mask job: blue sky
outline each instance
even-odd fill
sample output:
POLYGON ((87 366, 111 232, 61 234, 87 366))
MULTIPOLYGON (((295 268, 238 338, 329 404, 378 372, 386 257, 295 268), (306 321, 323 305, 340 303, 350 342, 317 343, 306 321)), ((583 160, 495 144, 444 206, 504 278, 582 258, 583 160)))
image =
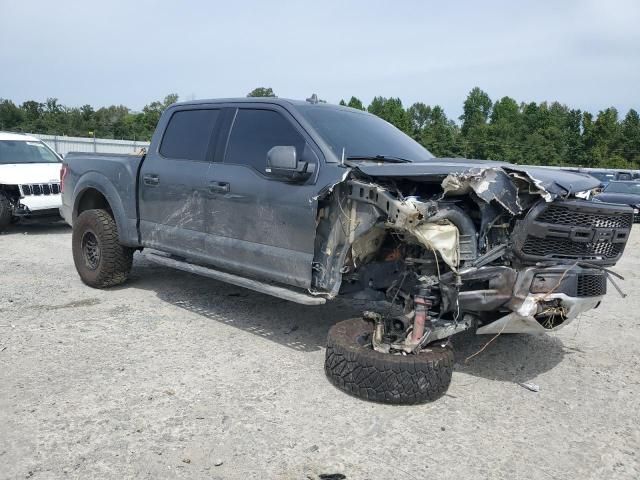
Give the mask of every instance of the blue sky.
POLYGON ((490 1, 313 1, 119 1, 57 1, 0 0, 0 96, 17 102, 54 97, 69 106, 123 104, 136 109, 173 91, 183 99, 243 96, 256 86, 271 86, 280 97, 306 98, 313 92, 332 103, 355 94, 367 104, 375 95, 399 96, 406 106, 416 101, 442 105, 450 117, 458 117, 465 96, 472 87, 480 86, 494 99, 507 95, 522 101, 555 100, 595 112, 613 104, 624 114, 629 108, 640 109, 640 0, 490 1))

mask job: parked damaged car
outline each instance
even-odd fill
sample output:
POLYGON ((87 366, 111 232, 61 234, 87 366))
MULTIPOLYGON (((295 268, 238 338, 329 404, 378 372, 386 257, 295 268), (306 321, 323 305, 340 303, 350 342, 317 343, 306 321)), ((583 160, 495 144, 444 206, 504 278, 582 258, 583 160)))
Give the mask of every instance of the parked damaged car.
POLYGON ((303 102, 269 98, 198 101, 176 104, 164 111, 146 156, 69 154, 63 166, 63 216, 73 227, 73 258, 81 279, 91 287, 105 288, 126 281, 135 251, 144 249, 147 258, 166 266, 206 276, 307 305, 319 305, 340 296, 390 304, 386 314, 372 308, 356 318, 337 323, 329 331, 324 368, 329 378, 338 388, 365 399, 398 404, 420 403, 440 397, 450 385, 454 360, 451 337, 470 328, 480 334, 553 332, 601 302, 613 267, 622 254, 633 222, 633 210, 627 206, 588 202, 575 196, 598 186, 598 181, 589 175, 487 161, 433 157, 427 150, 385 121, 362 111, 310 101, 303 102))
POLYGON ((32 218, 48 216, 54 216, 59 218, 59 209, 61 204, 59 172, 62 160, 51 148, 37 138, 25 135, 5 132, 0 132, 0 233, 10 225, 24 218, 32 218))

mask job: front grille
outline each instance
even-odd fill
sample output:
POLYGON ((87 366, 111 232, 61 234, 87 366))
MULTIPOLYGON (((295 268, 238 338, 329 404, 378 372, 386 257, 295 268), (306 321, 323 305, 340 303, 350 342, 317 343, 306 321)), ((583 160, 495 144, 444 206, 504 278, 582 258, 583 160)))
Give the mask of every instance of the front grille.
POLYGON ((579 274, 577 281, 577 297, 592 297, 601 296, 606 294, 606 288, 607 280, 605 274, 579 274))
POLYGON ((47 183, 43 184, 26 184, 20 185, 22 191, 22 196, 43 195, 60 194, 60 183, 47 183))
POLYGON ((603 228, 630 228, 632 219, 628 214, 621 214, 613 215, 598 213, 573 211, 569 208, 559 205, 552 204, 544 210, 542 214, 537 217, 537 221, 551 224, 603 228))
POLYGON ((614 265, 623 252, 630 233, 634 218, 632 209, 626 206, 577 200, 559 200, 550 204, 542 202, 532 208, 524 220, 520 221, 514 230, 513 252, 527 264, 549 261, 557 262, 584 261, 601 265, 614 265))
POLYGON ((527 255, 542 257, 549 256, 556 258, 591 260, 596 260, 601 258, 610 259, 615 259, 621 254, 625 244, 616 243, 602 242, 579 243, 569 239, 555 238, 538 238, 528 237, 521 251, 527 255))

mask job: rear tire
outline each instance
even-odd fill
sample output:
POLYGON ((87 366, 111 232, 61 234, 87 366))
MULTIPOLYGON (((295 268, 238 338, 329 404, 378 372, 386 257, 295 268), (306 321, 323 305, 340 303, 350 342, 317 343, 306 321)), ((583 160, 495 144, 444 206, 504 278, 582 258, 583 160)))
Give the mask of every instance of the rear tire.
POLYGON ((3 192, 0 192, 0 231, 4 231, 11 223, 12 215, 12 209, 11 204, 9 200, 3 192))
POLYGON ((451 382, 454 360, 453 349, 448 346, 433 345, 426 348, 418 354, 402 355, 385 354, 372 349, 370 340, 374 325, 359 318, 339 322, 329 330, 325 362, 325 371, 329 379, 335 386, 352 395, 371 401, 393 404, 417 404, 435 400, 446 392, 451 382))
POLYGON ((74 264, 79 275, 84 283, 95 288, 106 288, 121 284, 127 280, 132 264, 134 249, 123 246, 119 243, 116 223, 111 215, 105 210, 94 209, 82 212, 73 223, 72 245, 74 264))

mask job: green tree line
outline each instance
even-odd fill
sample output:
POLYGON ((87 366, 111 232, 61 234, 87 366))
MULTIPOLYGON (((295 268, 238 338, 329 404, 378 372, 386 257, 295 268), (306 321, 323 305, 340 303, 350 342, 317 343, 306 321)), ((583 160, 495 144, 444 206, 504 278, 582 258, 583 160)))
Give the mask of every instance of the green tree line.
MULTIPOLYGON (((558 102, 519 102, 507 96, 493 101, 487 93, 476 87, 469 92, 463 104, 463 114, 455 120, 448 117, 442 107, 418 102, 406 108, 399 98, 375 97, 367 107, 356 97, 340 101, 341 105, 367 111, 388 121, 415 139, 439 157, 460 157, 503 160, 515 163, 526 164, 621 168, 640 169, 640 115, 632 108, 622 117, 613 106, 595 114, 571 108, 558 102)), ((147 104, 140 112, 134 112, 122 104, 95 109, 91 106, 67 107, 59 104, 57 99, 49 98, 43 103, 31 100, 18 105, 7 99, 0 99, 0 130, 28 132, 74 136, 149 140, 164 109, 179 99, 177 94, 169 94, 164 99, 147 104)), ((259 87, 249 93, 247 97, 275 97, 273 88, 259 87)))
MULTIPOLYGON (((459 157, 501 160, 520 164, 621 168, 640 169, 640 117, 635 109, 630 109, 622 119, 614 106, 601 111, 595 116, 589 112, 571 108, 558 102, 519 103, 513 98, 505 97, 492 101, 487 93, 476 87, 470 91, 463 104, 463 112, 457 122, 449 118, 439 105, 431 106, 418 101, 406 109, 399 98, 375 97, 366 110, 381 117, 414 138, 438 157, 459 157)), ((353 97, 346 103, 343 99, 340 104, 364 110, 364 106, 358 98, 353 97)))
POLYGON ((169 94, 161 101, 155 101, 145 106, 141 112, 133 112, 128 107, 121 105, 114 105, 95 109, 90 105, 84 105, 80 107, 67 107, 60 104, 56 98, 49 98, 43 103, 32 100, 27 101, 18 106, 10 100, 0 98, 0 130, 45 134, 118 139, 126 139, 148 141, 151 137, 162 112, 170 105, 178 100, 178 94, 169 94))

